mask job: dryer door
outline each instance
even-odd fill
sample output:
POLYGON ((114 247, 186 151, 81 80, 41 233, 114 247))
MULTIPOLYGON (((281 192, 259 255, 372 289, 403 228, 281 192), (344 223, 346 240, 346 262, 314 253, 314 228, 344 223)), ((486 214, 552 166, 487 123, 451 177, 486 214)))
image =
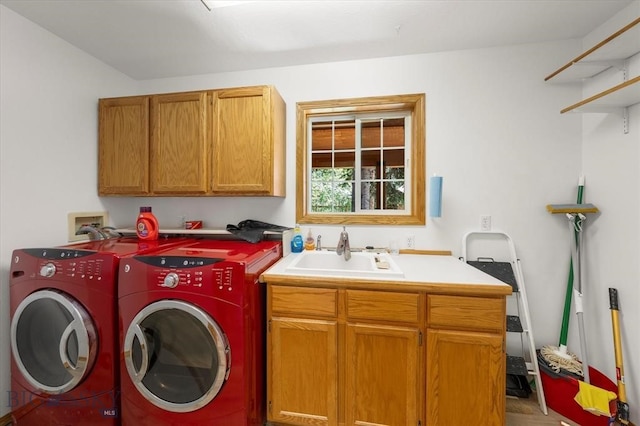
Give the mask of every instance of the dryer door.
POLYGON ((190 412, 203 407, 215 398, 228 376, 230 369, 230 348, 226 337, 217 323, 205 312, 192 304, 175 300, 161 300, 147 306, 136 315, 126 332, 123 350, 126 368, 129 376, 139 391, 153 404, 163 409, 174 412, 190 412))
POLYGON ((14 359, 23 377, 35 388, 44 393, 55 395, 70 391, 83 380, 90 370, 95 360, 98 345, 95 327, 89 315, 82 305, 65 293, 53 290, 39 290, 26 297, 17 307, 11 323, 11 346, 14 359))

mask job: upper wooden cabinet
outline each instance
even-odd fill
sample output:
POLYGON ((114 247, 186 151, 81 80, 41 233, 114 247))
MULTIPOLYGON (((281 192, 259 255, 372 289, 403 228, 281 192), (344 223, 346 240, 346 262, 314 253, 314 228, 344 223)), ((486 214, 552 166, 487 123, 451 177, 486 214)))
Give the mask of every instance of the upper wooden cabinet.
POLYGON ((151 144, 150 148, 151 182, 151 192, 156 195, 165 194, 206 194, 208 185, 208 162, 209 142, 207 120, 208 107, 210 95, 205 92, 182 93, 152 96, 150 101, 151 109, 151 144))
POLYGON ((213 193, 222 195, 233 194, 285 196, 285 104, 276 90, 267 86, 219 90, 213 92, 212 137, 213 147, 211 188, 213 193))
POLYGON ((275 89, 269 85, 231 89, 212 90, 105 99, 99 100, 99 195, 154 196, 211 196, 216 195, 285 196, 285 103, 275 89))
POLYGON ((149 193, 149 98, 145 96, 108 99, 99 99, 99 134, 98 167, 99 195, 144 195, 149 193))

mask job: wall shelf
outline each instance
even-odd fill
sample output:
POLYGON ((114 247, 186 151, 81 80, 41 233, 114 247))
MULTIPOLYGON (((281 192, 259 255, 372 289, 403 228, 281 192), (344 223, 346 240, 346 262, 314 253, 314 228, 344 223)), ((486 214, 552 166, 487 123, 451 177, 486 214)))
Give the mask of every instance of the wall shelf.
POLYGON ((612 67, 622 68, 625 67, 624 61, 634 55, 640 52, 640 18, 637 18, 632 22, 584 52, 546 77, 544 81, 561 82, 573 82, 592 77, 612 67))
POLYGON ((629 78, 628 71, 630 58, 640 52, 640 17, 639 17, 547 76, 545 80, 559 83, 581 81, 588 78, 592 78, 613 67, 617 68, 622 74, 623 82, 562 109, 561 113, 573 112, 582 113, 615 113, 622 117, 624 134, 629 132, 629 116, 628 107, 635 104, 640 103, 640 76, 629 78))
POLYGON ((617 109, 623 109, 636 103, 640 102, 640 75, 634 78, 576 103, 561 110, 561 113, 572 112, 613 112, 617 109))

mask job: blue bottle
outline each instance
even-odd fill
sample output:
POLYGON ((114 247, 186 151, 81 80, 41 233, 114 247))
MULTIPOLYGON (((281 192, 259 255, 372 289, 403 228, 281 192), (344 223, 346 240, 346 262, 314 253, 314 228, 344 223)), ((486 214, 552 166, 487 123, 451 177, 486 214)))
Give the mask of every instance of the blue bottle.
POLYGON ((291 241, 291 252, 294 253, 300 253, 303 251, 304 247, 304 241, 298 224, 297 223, 294 229, 294 235, 291 241))

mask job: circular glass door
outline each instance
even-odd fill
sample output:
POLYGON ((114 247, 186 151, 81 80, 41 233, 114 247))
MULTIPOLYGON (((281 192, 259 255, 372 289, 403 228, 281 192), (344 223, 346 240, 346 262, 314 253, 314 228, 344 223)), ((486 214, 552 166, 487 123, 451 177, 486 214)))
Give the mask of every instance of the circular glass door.
POLYGON ((151 403, 165 410, 176 412, 188 412, 196 410, 208 404, 219 392, 228 376, 230 369, 230 351, 227 339, 220 327, 207 313, 195 306, 181 301, 171 300, 162 300, 149 305, 139 312, 128 327, 124 343, 124 359, 129 376, 137 388, 151 403))
POLYGON ((48 394, 61 394, 69 391, 82 381, 93 365, 97 349, 97 341, 95 328, 88 313, 77 301, 65 293, 53 290, 40 290, 29 295, 18 305, 11 323, 11 341, 12 351, 16 364, 24 378, 37 389, 48 394))

